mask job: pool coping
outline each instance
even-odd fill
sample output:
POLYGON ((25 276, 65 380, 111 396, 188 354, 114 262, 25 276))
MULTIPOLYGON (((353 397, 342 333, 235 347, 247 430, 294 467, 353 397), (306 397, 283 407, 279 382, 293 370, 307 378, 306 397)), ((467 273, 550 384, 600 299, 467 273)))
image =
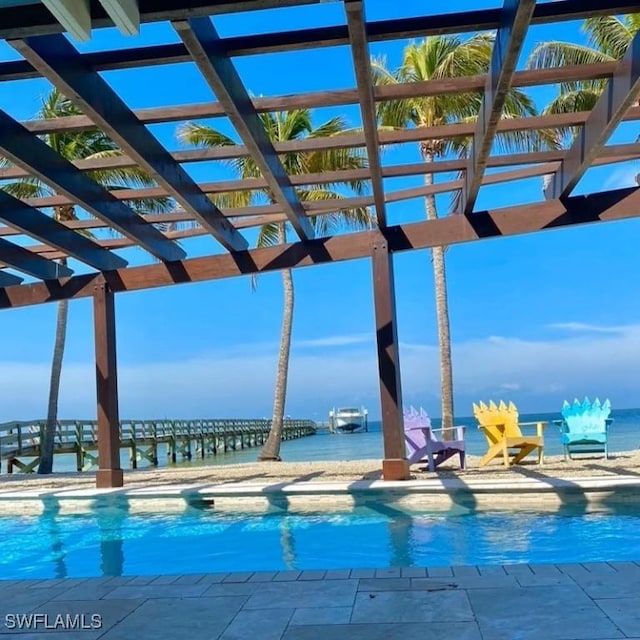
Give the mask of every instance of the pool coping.
POLYGON ((517 496, 582 495, 595 498, 614 493, 623 494, 626 501, 636 493, 640 499, 640 477, 633 475, 620 475, 615 477, 605 476, 595 476, 575 478, 535 478, 483 479, 433 478, 404 481, 363 480, 353 481, 288 481, 253 483, 174 483, 160 486, 152 484, 148 486, 104 489, 81 487, 58 488, 0 489, 0 504, 27 501, 60 500, 99 500, 106 497, 116 497, 128 500, 162 499, 166 500, 181 499, 187 502, 210 502, 223 498, 314 498, 325 496, 353 496, 390 497, 427 495, 434 496, 517 496))

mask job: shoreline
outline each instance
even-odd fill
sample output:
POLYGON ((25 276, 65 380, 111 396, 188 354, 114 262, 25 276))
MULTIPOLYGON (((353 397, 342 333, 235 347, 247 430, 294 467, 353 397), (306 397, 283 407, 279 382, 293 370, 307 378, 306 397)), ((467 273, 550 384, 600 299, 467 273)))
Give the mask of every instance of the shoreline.
MULTIPOLYGON (((352 482, 381 480, 381 459, 362 460, 287 462, 254 462, 212 466, 150 468, 124 471, 125 489, 173 484, 253 484, 266 482, 301 483, 352 482)), ((596 455, 586 456, 565 462, 562 455, 547 456, 543 465, 538 465, 534 456, 520 464, 507 469, 496 461, 482 468, 478 467, 480 456, 467 456, 467 470, 460 470, 455 461, 451 460, 441 466, 433 473, 419 470, 426 465, 422 463, 411 465, 411 480, 401 481, 408 485, 417 480, 451 479, 478 480, 537 479, 544 480, 600 477, 610 479, 620 476, 637 476, 640 481, 640 449, 611 453, 609 459, 596 455)), ((35 474, 3 473, 0 477, 0 492, 33 489, 95 489, 95 471, 81 472, 73 471, 41 476, 35 474)))

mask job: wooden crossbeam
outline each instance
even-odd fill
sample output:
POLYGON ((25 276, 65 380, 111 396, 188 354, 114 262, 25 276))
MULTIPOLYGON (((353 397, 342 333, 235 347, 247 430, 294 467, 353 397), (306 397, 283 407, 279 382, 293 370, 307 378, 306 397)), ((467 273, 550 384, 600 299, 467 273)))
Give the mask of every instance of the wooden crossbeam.
MULTIPOLYGON (((423 97, 479 90, 485 88, 485 75, 433 79, 417 82, 373 86, 375 101, 399 99, 407 97, 423 97)), ((606 62, 517 71, 512 78, 512 87, 526 87, 565 82, 608 78, 612 76, 617 66, 616 62, 606 62)), ((354 104, 359 101, 358 91, 354 89, 339 89, 337 90, 306 92, 293 95, 265 97, 256 97, 251 100, 257 112, 283 111, 300 108, 313 108, 354 104)), ((226 111, 218 101, 177 106, 145 108, 134 110, 136 117, 145 124, 153 124, 202 118, 224 117, 226 111)), ((95 124, 86 116, 79 115, 22 122, 29 130, 40 134, 61 131, 78 131, 96 128, 95 124)), ((41 76, 24 60, 0 63, 0 82, 41 76), (33 71, 26 75, 18 73, 19 68, 26 65, 33 71)), ((110 70, 109 66, 94 58, 96 54, 86 53, 81 56, 84 64, 96 70, 110 70)), ((113 52, 102 52, 102 57, 113 52)))
MULTIPOLYGON (((500 23, 500 9, 477 9, 469 11, 371 22, 369 41, 373 42, 424 37, 431 35, 461 33, 497 29, 500 23)), ((237 1, 203 0, 139 0, 140 23, 185 19, 216 14, 315 3, 322 0, 260 0, 237 1)), ((317 47, 347 45, 349 40, 346 27, 339 25, 285 32, 236 37, 227 39, 229 55, 249 55, 266 52, 299 50, 308 47, 311 42, 317 47)), ((537 4, 531 24, 542 24, 583 19, 592 16, 606 16, 637 12, 637 0, 565 0, 537 4)), ((61 32, 62 28, 46 9, 37 5, 0 8, 0 37, 6 39, 61 32)), ((96 12, 93 21, 94 28, 110 27, 114 24, 103 9, 96 12)), ((186 58, 183 46, 182 55, 186 58)))
POLYGON ((107 271, 125 267, 127 261, 97 244, 94 240, 73 230, 42 212, 32 207, 1 189, 0 190, 0 219, 15 229, 54 247, 66 254, 98 269, 107 271))
POLYGON ((160 184, 165 188, 178 203, 196 219, 228 250, 241 250, 249 246, 247 242, 224 217, 220 211, 158 141, 135 116, 128 107, 98 73, 84 67, 77 51, 63 35, 51 35, 11 41, 13 47, 56 86, 61 92, 72 100, 132 158, 160 184))
POLYGON ((537 0, 504 0, 501 22, 494 41, 490 66, 486 80, 485 89, 473 137, 468 167, 465 176, 465 188, 462 193, 461 210, 466 213, 473 210, 482 183, 482 179, 501 117, 524 40, 537 0))
POLYGON ((372 243, 382 235, 393 252, 446 246, 485 239, 512 236, 575 225, 640 217, 640 188, 629 188, 582 196, 571 196, 564 201, 553 200, 419 222, 392 226, 382 230, 365 231, 251 250, 241 256, 225 254, 185 260, 178 263, 165 263, 129 268, 103 274, 78 275, 65 280, 0 288, 0 308, 19 307, 93 295, 98 278, 105 278, 113 292, 133 291, 184 283, 191 283, 362 258, 370 255, 372 243))
POLYGON ((378 135, 378 131, 373 84, 367 35, 365 14, 362 0, 345 0, 345 7, 354 66, 367 152, 372 190, 373 191, 378 227, 386 227, 386 210, 378 135))
POLYGON ((0 261, 5 265, 32 276, 44 280, 51 280, 63 277, 70 276, 73 272, 70 268, 52 261, 37 254, 22 246, 10 242, 4 239, 0 238, 0 261))
POLYGON ((60 23, 64 29, 68 31, 75 38, 80 41, 88 41, 91 36, 91 16, 89 0, 42 0, 42 2, 53 15, 60 23))
POLYGON ((630 107, 636 103, 640 94, 640 32, 638 32, 631 41, 625 55, 619 63, 616 71, 607 84, 602 94, 586 120, 582 129, 577 135, 562 161, 561 168, 554 173, 550 187, 546 192, 548 198, 563 198, 569 195, 592 164, 617 126, 624 118, 630 107))
POLYGON ((309 239, 314 237, 314 228, 304 213, 302 204, 282 164, 262 122, 238 73, 230 59, 220 47, 220 38, 210 18, 199 18, 186 21, 174 22, 173 25, 203 76, 216 95, 260 171, 275 199, 285 212, 291 225, 301 239, 309 239))
POLYGON ((5 112, 0 109, 0 152, 23 170, 23 175, 32 175, 38 178, 58 192, 63 194, 157 257, 166 260, 179 260, 186 254, 173 242, 164 237, 158 230, 143 220, 131 209, 111 195, 107 190, 92 180, 70 162, 58 154, 42 140, 27 130, 5 112))
POLYGON ((122 33, 128 35, 134 35, 139 33, 140 23, 140 12, 138 6, 138 0, 100 0, 100 2, 109 16, 122 33))
MULTIPOLYGON (((466 159, 457 159, 424 163, 409 163, 382 167, 382 176, 392 178, 421 175, 427 172, 438 173, 461 171, 466 168, 466 159)), ((488 158, 487 166, 502 168, 517 165, 532 165, 560 161, 564 156, 564 151, 555 150, 542 152, 507 154, 488 158)), ((318 184, 326 184, 368 179, 370 174, 367 168, 316 173, 302 174, 290 176, 294 185, 318 184)), ((601 157, 594 161, 593 167, 639 159, 640 155, 640 143, 631 143, 618 145, 608 145, 601 150, 601 157)), ((228 180, 199 184, 204 193, 220 193, 265 188, 267 183, 261 178, 247 178, 249 179, 228 180)), ((111 192, 117 199, 126 200, 163 197, 168 195, 166 191, 160 187, 118 189, 111 192)), ((72 200, 62 195, 28 198, 24 201, 31 206, 41 208, 73 204, 72 200)), ((174 222, 193 220, 186 214, 167 213, 163 214, 142 215, 143 219, 151 223, 174 222)), ((228 217, 260 215, 276 209, 259 208, 225 209, 224 214, 228 217)), ((70 228, 98 228, 108 226, 104 222, 93 220, 82 220, 65 223, 70 228)), ((497 174, 503 178, 498 180, 495 174, 483 177, 483 184, 493 184, 498 181, 517 180, 519 171, 497 174)), ((433 185, 434 193, 441 193, 459 188, 459 181, 450 181, 433 185)), ((537 170, 534 175, 543 175, 555 171, 560 165, 553 165, 537 170)), ((11 230, 0 228, 0 235, 11 235, 11 230)))
MULTIPOLYGON (((456 123, 431 127, 418 127, 393 131, 381 131, 378 136, 381 144, 393 144, 443 138, 472 136, 475 130, 475 123, 456 123)), ((586 122, 590 112, 582 112, 555 114, 503 120, 498 123, 498 132, 509 132, 562 127, 578 126, 586 122)), ((354 147, 363 147, 366 143, 364 135, 358 134, 347 134, 336 136, 274 143, 277 153, 285 153, 354 147)), ((225 160, 247 156, 249 152, 246 147, 239 145, 214 148, 195 149, 171 152, 171 157, 177 162, 184 163, 214 160, 225 160)), ((116 157, 74 161, 75 166, 84 170, 130 167, 137 165, 136 160, 124 155, 116 157)), ((13 179, 28 176, 29 172, 19 167, 0 168, 0 179, 13 179)), ((622 119, 626 121, 640 120, 640 107, 631 107, 622 119)), ((490 159, 488 166, 504 166, 503 164, 491 165, 494 159, 507 158, 512 156, 495 156, 490 159)), ((464 169, 467 164, 457 162, 455 170, 464 169)), ((437 171, 438 163, 434 163, 433 171, 437 171)), ((538 154, 529 154, 533 158, 538 154)))
POLYGON ((0 288, 11 286, 19 285, 23 280, 23 278, 14 275, 6 272, 0 269, 0 288))

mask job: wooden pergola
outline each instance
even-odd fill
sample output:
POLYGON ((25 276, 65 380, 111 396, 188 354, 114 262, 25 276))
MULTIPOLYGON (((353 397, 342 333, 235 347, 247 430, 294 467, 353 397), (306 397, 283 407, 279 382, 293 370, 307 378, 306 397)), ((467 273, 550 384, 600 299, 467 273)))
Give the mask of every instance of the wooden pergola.
POLYGON ((621 62, 535 70, 515 70, 529 26, 640 11, 637 0, 572 0, 538 3, 534 0, 504 0, 503 8, 367 22, 363 0, 344 0, 345 24, 221 39, 213 25, 218 14, 316 3, 323 0, 86 0, 76 0, 84 15, 64 14, 67 1, 0 8, 0 36, 20 54, 21 60, 0 63, 0 83, 43 76, 80 107, 84 115, 20 123, 0 110, 0 152, 12 165, 0 171, 0 181, 34 176, 51 187, 56 196, 20 200, 0 189, 0 308, 12 308, 91 296, 94 302, 100 459, 97 487, 123 486, 119 450, 114 298, 117 293, 369 257, 372 264, 384 447, 383 478, 393 480, 409 478, 404 444, 393 269, 394 253, 581 224, 640 217, 640 191, 635 187, 574 196, 572 192, 588 168, 640 158, 640 143, 605 145, 620 122, 640 119, 640 36, 636 36, 621 62), (373 86, 369 50, 370 43, 498 29, 488 75, 385 86, 373 86), (234 57, 349 45, 357 82, 355 88, 251 99, 233 63, 234 57), (155 66, 192 60, 211 89, 210 103, 133 110, 100 75, 101 71, 155 66), (376 124, 376 103, 385 100, 483 90, 483 104, 477 123, 381 131, 376 124), (505 120, 500 118, 508 89, 591 79, 607 79, 607 87, 593 111, 505 120), (356 104, 360 106, 362 133, 272 144, 258 116, 262 112, 356 104), (373 206, 378 225, 372 230, 316 238, 308 217, 335 212, 336 202, 300 202, 296 186, 345 181, 368 180, 372 194, 339 200, 339 208, 373 206), (145 125, 222 116, 228 117, 244 144, 219 148, 175 151, 165 148, 145 125), (170 21, 181 42, 137 47, 135 37, 128 48, 81 53, 62 32, 66 29, 80 37, 90 35, 90 30, 114 25, 114 20, 125 33, 135 33, 138 23, 170 21), (278 155, 287 151, 366 147, 368 168, 318 174, 288 176, 278 155), (380 147, 388 144, 465 136, 473 139, 470 158, 396 165, 383 164, 380 147), (77 131, 100 127, 123 151, 123 156, 68 162, 38 137, 49 132, 77 131), (578 126, 580 130, 569 149, 525 154, 495 155, 492 143, 499 132, 578 126), (480 212, 474 208, 481 186, 552 174, 546 200, 480 212), (387 225, 387 205, 427 195, 461 190, 461 213, 437 220, 387 225), (200 183, 191 178, 183 164, 252 156, 263 177, 200 183), (155 187, 107 191, 86 174, 89 169, 138 166, 155 178, 155 187), (298 237, 294 243, 252 250, 240 231, 269 221, 289 221, 298 237), (207 195, 267 187, 276 205, 220 210, 207 195), (460 170, 463 179, 403 190, 388 190, 385 178, 422 175, 460 170), (169 195, 180 206, 174 213, 139 217, 128 204, 134 199, 169 195), (210 234, 224 250, 208 257, 188 258, 176 240, 210 234), (40 209, 71 203, 93 215, 92 219, 61 223, 40 209), (147 265, 130 267, 114 250, 137 246, 150 254, 147 265), (70 257, 95 269, 77 276, 56 260, 70 257), (112 228, 120 237, 104 240, 81 234, 86 229, 112 228), (195 222, 190 229, 162 232, 157 222, 195 222), (17 271, 37 279, 24 285, 17 271), (487 175, 488 167, 512 169, 487 175), (53 4, 61 11, 54 17, 47 8, 53 4), (28 236, 39 244, 15 242, 28 236))

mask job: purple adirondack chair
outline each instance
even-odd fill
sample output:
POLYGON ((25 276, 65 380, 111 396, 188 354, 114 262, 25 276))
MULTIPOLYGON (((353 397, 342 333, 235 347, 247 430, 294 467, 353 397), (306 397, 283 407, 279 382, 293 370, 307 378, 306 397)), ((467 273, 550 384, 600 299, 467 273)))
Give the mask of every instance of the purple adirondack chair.
POLYGON ((409 411, 404 410, 404 426, 406 447, 409 464, 413 464, 426 461, 428 465, 428 470, 432 472, 442 463, 456 454, 460 457, 460 468, 465 470, 465 455, 464 426, 454 427, 456 433, 455 440, 445 441, 437 439, 433 431, 441 433, 442 429, 432 429, 430 419, 424 410, 416 411, 414 407, 410 407, 409 411))

